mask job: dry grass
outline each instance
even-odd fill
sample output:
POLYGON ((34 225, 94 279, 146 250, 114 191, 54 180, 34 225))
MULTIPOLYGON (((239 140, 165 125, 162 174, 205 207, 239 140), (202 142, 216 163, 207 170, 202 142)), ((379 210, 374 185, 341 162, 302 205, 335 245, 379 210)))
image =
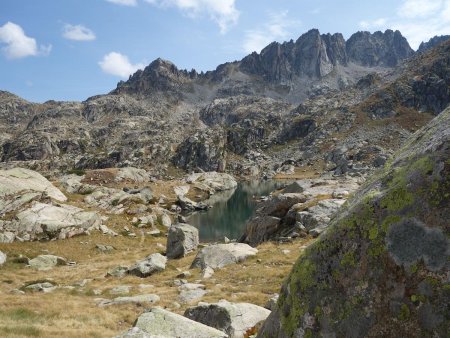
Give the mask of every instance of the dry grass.
MULTIPOLYGON (((165 245, 165 237, 142 237, 132 238, 120 236, 114 238, 96 233, 89 236, 82 236, 60 241, 0 244, 0 250, 8 254, 9 260, 0 270, 0 337, 110 337, 130 327, 139 314, 144 311, 145 305, 123 305, 97 308, 95 298, 114 298, 108 292, 111 288, 121 285, 132 286, 131 294, 155 293, 162 298, 158 305, 182 314, 189 305, 183 304, 178 310, 174 304, 178 299, 178 290, 173 281, 180 272, 188 269, 194 257, 194 253, 180 260, 170 260, 164 272, 143 279, 133 276, 128 276, 121 278, 105 277, 106 271, 120 265, 128 266, 152 253, 164 251, 160 244, 165 245), (48 271, 37 271, 27 267, 23 264, 13 262, 13 258, 23 255, 31 258, 44 253, 59 255, 78 263, 74 266, 60 266, 48 271), (19 288, 28 282, 48 278, 63 287, 69 287, 84 279, 91 279, 84 287, 61 288, 51 293, 28 293, 24 295, 11 294, 10 290, 19 288), (117 249, 108 254, 99 252, 94 248, 97 243, 112 245, 117 249), (148 289, 140 288, 140 284, 154 285, 148 289), (102 290, 102 295, 98 296, 93 294, 96 289, 102 290)), ((249 302, 263 306, 271 294, 279 291, 281 284, 301 251, 310 240, 298 240, 287 244, 266 243, 260 246, 258 255, 240 264, 226 267, 222 270, 217 271, 211 279, 201 281, 209 292, 201 301, 215 302, 221 299, 237 302, 249 302), (286 254, 281 251, 285 249, 291 250, 286 254)), ((188 282, 197 282, 201 280, 200 271, 194 268, 188 282)))

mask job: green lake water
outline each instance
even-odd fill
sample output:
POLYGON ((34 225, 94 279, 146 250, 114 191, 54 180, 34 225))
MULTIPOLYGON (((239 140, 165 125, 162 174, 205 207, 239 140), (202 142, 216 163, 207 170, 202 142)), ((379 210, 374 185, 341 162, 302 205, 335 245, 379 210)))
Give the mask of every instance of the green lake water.
POLYGON ((206 211, 196 213, 188 217, 188 223, 198 228, 199 232, 200 240, 205 242, 212 241, 221 241, 225 236, 231 239, 239 239, 244 231, 246 222, 248 221, 255 211, 258 197, 267 195, 271 192, 286 185, 286 181, 272 180, 267 181, 252 181, 239 183, 235 190, 226 191, 215 194, 206 202, 213 206, 206 211))

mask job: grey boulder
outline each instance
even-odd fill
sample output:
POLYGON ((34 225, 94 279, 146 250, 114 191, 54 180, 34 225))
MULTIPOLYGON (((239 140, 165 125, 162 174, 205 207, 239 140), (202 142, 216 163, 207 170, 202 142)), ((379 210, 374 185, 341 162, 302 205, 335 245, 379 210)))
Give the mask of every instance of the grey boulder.
POLYGON ((36 203, 31 207, 17 214, 18 223, 17 228, 18 233, 23 234, 29 234, 32 239, 48 239, 55 238, 62 239, 72 237, 75 235, 86 233, 91 227, 98 227, 101 223, 101 217, 95 212, 87 212, 82 209, 68 205, 53 205, 41 203, 36 203))
MULTIPOLYGON (((136 327, 140 329, 151 337, 170 338, 176 337, 191 338, 204 338, 227 337, 225 333, 216 329, 163 309, 158 307, 150 309, 139 316, 134 325, 136 327)), ((148 337, 143 335, 139 335, 136 337, 148 337)), ((123 335, 120 337, 128 337, 123 335)))
POLYGON ((190 308, 185 311, 184 316, 188 318, 215 328, 224 332, 230 337, 235 338, 239 338, 243 337, 247 330, 251 328, 268 317, 271 311, 256 305, 248 303, 231 303, 225 300, 221 300, 216 304, 202 304, 196 307, 190 308))
POLYGON ((128 269, 128 273, 143 278, 147 277, 157 272, 163 271, 166 266, 167 258, 159 253, 154 254, 150 255, 145 259, 136 263, 136 264, 128 269))
POLYGON ((66 265, 67 263, 66 259, 58 256, 52 255, 40 255, 28 261, 29 266, 38 270, 49 270, 56 266, 66 265))
POLYGON ((192 263, 191 268, 199 267, 203 270, 207 267, 214 269, 220 269, 227 265, 239 263, 249 257, 255 255, 258 251, 257 249, 243 243, 230 243, 228 244, 217 244, 208 246, 202 249, 197 255, 192 263))
POLYGON ((198 229, 188 224, 181 223, 172 226, 169 228, 167 242, 167 257, 171 259, 181 258, 185 256, 189 253, 197 249, 199 242, 199 234, 198 229))

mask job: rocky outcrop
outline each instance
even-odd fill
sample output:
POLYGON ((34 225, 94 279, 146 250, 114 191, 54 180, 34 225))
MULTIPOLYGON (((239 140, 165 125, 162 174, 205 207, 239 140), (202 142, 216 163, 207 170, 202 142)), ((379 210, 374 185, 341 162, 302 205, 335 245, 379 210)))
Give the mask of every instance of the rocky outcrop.
POLYGON ((34 203, 31 207, 20 212, 16 216, 18 221, 13 221, 8 230, 15 231, 18 236, 31 240, 36 239, 51 239, 56 238, 61 239, 73 237, 73 236, 87 233, 89 230, 100 226, 101 222, 100 216, 95 212, 87 212, 82 209, 68 205, 52 205, 41 203, 34 203))
POLYGON ((418 53, 422 53, 450 39, 450 35, 443 35, 439 36, 435 36, 431 38, 428 42, 422 42, 419 46, 418 50, 417 51, 418 53))
POLYGON ((429 124, 414 134, 392 160, 349 201, 348 205, 332 222, 327 233, 317 242, 310 246, 298 260, 282 288, 277 308, 267 320, 257 337, 338 336, 350 336, 355 337, 383 335, 387 337, 408 336, 446 336, 449 329, 447 306, 449 302, 448 287, 449 255, 449 238, 450 201, 448 192, 450 188, 450 109, 446 109, 429 124))
POLYGON ((244 72, 261 76, 271 82, 288 83, 293 80, 293 76, 306 76, 312 78, 320 78, 330 73, 337 64, 347 65, 347 56, 345 50, 345 41, 342 34, 326 35, 321 35, 317 29, 313 29, 302 35, 297 41, 286 42, 282 44, 274 42, 263 49, 260 54, 255 52, 241 60, 240 69, 244 72))
POLYGON ((192 263, 191 268, 198 268, 205 269, 209 267, 213 269, 220 269, 227 265, 239 263, 252 256, 255 256, 258 250, 249 246, 249 245, 241 243, 231 243, 227 244, 216 244, 210 245, 202 249, 197 255, 192 263))
POLYGON ((356 190, 359 186, 356 179, 347 178, 336 180, 314 179, 307 179, 295 182, 286 187, 283 191, 260 202, 253 217, 247 222, 245 230, 239 241, 255 246, 263 242, 288 237, 297 237, 301 235, 312 234, 315 238, 326 229, 332 217, 333 217, 350 193, 356 190))
POLYGON ((160 308, 151 308, 138 317, 138 318, 134 324, 134 328, 116 337, 118 338, 127 337, 158 337, 165 338, 174 337, 197 338, 203 338, 228 337, 223 332, 192 320, 182 316, 160 308))
POLYGON ((152 94, 156 92, 167 91, 174 91, 180 88, 184 84, 197 77, 196 71, 188 72, 185 70, 179 70, 172 62, 158 58, 143 70, 139 70, 131 76, 127 82, 119 82, 118 87, 112 92, 115 94, 122 94, 124 93, 134 95, 152 94))
POLYGON ((378 66, 394 67, 402 60, 412 56, 414 52, 411 48, 406 40, 399 31, 386 30, 384 33, 378 31, 372 34, 369 32, 358 32, 352 35, 346 43, 346 50, 349 60, 358 64, 371 67, 378 66))
POLYGON ((397 80, 382 88, 371 95, 362 106, 363 110, 367 112, 371 117, 377 119, 401 116, 409 111, 404 108, 413 109, 420 112, 427 112, 436 115, 446 108, 450 101, 450 91, 449 87, 450 83, 449 69, 450 61, 449 55, 450 51, 450 40, 439 45, 434 49, 425 53, 421 53, 414 58, 406 62, 406 66, 397 80))
POLYGON ((167 250, 167 254, 166 254, 169 259, 173 259, 180 258, 185 256, 189 253, 197 249, 199 242, 199 234, 197 228, 194 227, 188 224, 179 223, 171 226, 168 231, 167 244, 166 246, 167 250))
POLYGON ((200 131, 184 140, 178 147, 175 155, 172 160, 175 165, 187 170, 191 170, 200 169, 206 171, 217 171, 222 172, 225 170, 226 162, 225 158, 226 154, 226 137, 223 130, 221 128, 217 128, 209 130, 209 129, 200 131))
POLYGON ((266 309, 250 303, 231 303, 225 300, 222 300, 215 304, 211 304, 203 303, 197 307, 189 308, 185 311, 184 316, 193 320, 215 328, 226 333, 229 337, 236 338, 240 338, 244 336, 246 332, 260 322, 266 319, 270 313, 270 311, 266 309))
POLYGON ((58 189, 51 184, 47 179, 37 172, 22 168, 16 168, 8 170, 0 170, 0 215, 5 213, 14 211, 33 200, 40 199, 43 197, 48 197, 60 202, 63 202, 67 200, 66 196, 58 189))

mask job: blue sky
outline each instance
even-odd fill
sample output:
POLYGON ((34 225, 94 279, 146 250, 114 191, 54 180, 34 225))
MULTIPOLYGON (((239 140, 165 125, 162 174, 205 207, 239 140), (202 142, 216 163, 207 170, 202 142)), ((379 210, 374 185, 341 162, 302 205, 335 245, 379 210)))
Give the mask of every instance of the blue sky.
POLYGON ((285 41, 296 38, 313 27, 324 33, 342 32, 346 38, 358 30, 376 31, 389 28, 400 29, 415 50, 419 43, 435 35, 450 34, 450 0, 384 0, 372 1, 350 0, 345 1, 265 0, 0 0, 0 89, 10 91, 31 101, 42 102, 50 99, 61 100, 84 100, 90 96, 110 92, 119 80, 128 78, 129 74, 146 65, 158 57, 170 60, 180 68, 203 70, 211 70, 221 63, 240 59, 253 50, 258 51, 272 41, 285 41))

